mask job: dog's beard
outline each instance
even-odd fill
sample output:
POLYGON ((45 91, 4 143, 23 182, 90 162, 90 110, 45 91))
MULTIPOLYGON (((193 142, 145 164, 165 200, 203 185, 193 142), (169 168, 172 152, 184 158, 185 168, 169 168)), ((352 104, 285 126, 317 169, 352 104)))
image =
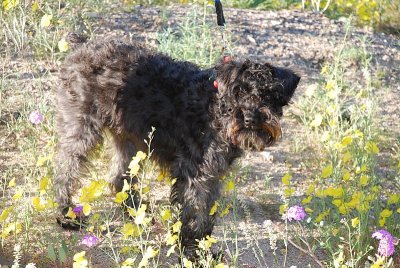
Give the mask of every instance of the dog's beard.
POLYGON ((263 122, 257 126, 250 128, 245 127, 239 120, 233 119, 227 127, 227 137, 230 142, 235 145, 242 149, 247 150, 261 151, 266 147, 273 145, 281 136, 281 128, 279 122, 277 118, 273 118, 267 122, 263 122))

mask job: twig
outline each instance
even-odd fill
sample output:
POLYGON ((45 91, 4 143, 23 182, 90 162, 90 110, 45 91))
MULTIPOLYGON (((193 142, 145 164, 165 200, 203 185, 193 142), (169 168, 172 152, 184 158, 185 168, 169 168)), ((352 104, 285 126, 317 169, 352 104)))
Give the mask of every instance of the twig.
POLYGON ((313 259, 319 266, 323 268, 325 267, 322 262, 318 260, 318 259, 313 253, 306 250, 302 248, 291 240, 290 238, 287 238, 287 241, 293 246, 299 250, 313 258, 313 259))

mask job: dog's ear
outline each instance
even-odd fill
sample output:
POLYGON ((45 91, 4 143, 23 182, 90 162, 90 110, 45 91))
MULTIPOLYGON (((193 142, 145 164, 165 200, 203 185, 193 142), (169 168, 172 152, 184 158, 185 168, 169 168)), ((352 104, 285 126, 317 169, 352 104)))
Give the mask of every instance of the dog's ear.
POLYGON ((292 71, 288 69, 277 67, 273 67, 273 73, 275 78, 277 82, 277 89, 279 92, 279 98, 281 102, 282 106, 284 106, 288 104, 294 93, 301 78, 292 71))

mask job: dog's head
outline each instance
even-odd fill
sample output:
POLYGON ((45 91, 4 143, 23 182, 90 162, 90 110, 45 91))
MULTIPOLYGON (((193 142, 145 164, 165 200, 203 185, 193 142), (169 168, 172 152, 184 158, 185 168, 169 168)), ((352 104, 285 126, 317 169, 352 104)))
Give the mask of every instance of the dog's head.
POLYGON ((215 70, 216 82, 214 82, 218 89, 218 98, 216 111, 221 130, 225 139, 232 144, 244 150, 261 150, 268 146, 272 145, 281 135, 281 129, 279 121, 282 115, 282 107, 288 104, 301 78, 288 69, 274 67, 267 63, 263 64, 257 63, 247 60, 240 62, 225 57, 221 62, 216 65, 215 70))

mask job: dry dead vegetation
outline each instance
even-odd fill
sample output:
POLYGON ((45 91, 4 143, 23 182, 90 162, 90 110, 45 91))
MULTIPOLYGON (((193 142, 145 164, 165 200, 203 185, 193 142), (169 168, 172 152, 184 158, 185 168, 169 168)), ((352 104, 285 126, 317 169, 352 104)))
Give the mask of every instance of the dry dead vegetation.
MULTIPOLYGON (((296 69, 303 77, 294 102, 286 111, 283 127, 284 134, 280 143, 264 152, 247 155, 225 179, 225 195, 216 208, 219 218, 214 237, 203 241, 203 267, 320 267, 359 267, 400 267, 399 245, 395 246, 395 253, 383 258, 377 254, 378 241, 370 236, 375 230, 386 229, 394 236, 400 236, 400 163, 400 41, 396 37, 359 28, 348 28, 346 20, 331 20, 318 14, 293 10, 269 11, 225 9, 230 50, 238 57, 247 57, 296 69), (301 223, 284 221, 281 214, 294 204, 306 208, 307 216, 301 223), (225 258, 215 261, 210 258, 210 245, 213 249, 225 252, 225 258)), ((142 267, 177 267, 180 254, 175 235, 179 232, 175 210, 168 204, 168 191, 173 179, 162 176, 147 158, 139 160, 142 193, 148 208, 133 212, 134 220, 128 219, 121 211, 118 199, 102 188, 108 159, 103 146, 96 151, 99 160, 94 161, 91 176, 98 184, 87 182, 83 191, 77 195, 77 200, 84 205, 90 218, 88 227, 78 232, 66 232, 55 223, 55 209, 52 201, 53 157, 56 141, 53 118, 53 91, 57 84, 58 65, 68 51, 63 39, 68 31, 81 31, 93 38, 115 35, 128 40, 135 39, 175 56, 194 61, 203 66, 210 66, 221 53, 222 41, 214 25, 213 9, 208 6, 184 6, 154 7, 89 4, 80 1, 68 3, 34 3, 29 5, 19 5, 0 12, 1 33, 0 86, 0 173, 2 193, 0 209, 1 243, 0 264, 17 267, 33 263, 38 267, 142 267), (87 234, 98 237, 96 245, 89 247, 81 242, 87 234), (44 119, 37 124, 33 123, 30 114, 38 110, 44 119)), ((183 267, 191 267, 190 263, 183 259, 183 267)))

